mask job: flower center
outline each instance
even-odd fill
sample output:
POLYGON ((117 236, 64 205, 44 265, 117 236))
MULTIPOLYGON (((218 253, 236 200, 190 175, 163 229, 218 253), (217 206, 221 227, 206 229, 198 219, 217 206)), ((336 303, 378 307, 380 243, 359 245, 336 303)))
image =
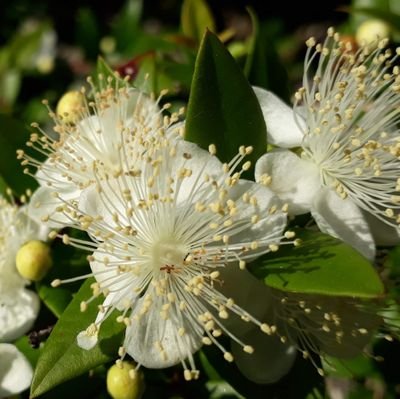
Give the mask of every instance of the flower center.
POLYGON ((175 271, 183 266, 185 258, 188 252, 186 245, 173 238, 168 238, 161 239, 155 243, 152 247, 150 251, 154 272, 163 271, 169 273, 175 271))

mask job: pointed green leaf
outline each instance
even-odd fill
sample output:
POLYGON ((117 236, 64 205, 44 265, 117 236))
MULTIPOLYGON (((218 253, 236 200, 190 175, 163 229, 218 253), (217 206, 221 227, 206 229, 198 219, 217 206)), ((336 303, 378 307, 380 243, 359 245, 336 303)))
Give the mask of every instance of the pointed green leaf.
POLYGON ((259 86, 271 91, 287 102, 290 100, 288 80, 287 72, 280 58, 276 48, 276 32, 277 28, 271 21, 260 24, 256 15, 249 7, 248 11, 251 17, 253 31, 249 41, 248 55, 244 69, 245 74, 252 85, 259 86))
POLYGON ((183 33, 187 36, 199 42, 207 28, 212 31, 215 31, 215 22, 212 14, 207 4, 204 0, 184 0, 181 11, 181 25, 183 33))
POLYGON ((128 51, 134 41, 135 42, 141 34, 139 25, 142 14, 143 4, 143 0, 127 0, 121 11, 113 23, 112 33, 116 40, 118 50, 131 56, 128 51))
POLYGON ((91 302, 86 312, 80 313, 80 303, 90 298, 92 294, 90 287, 94 280, 89 278, 82 286, 55 326, 53 331, 47 341, 39 358, 31 386, 31 396, 36 397, 48 391, 58 385, 88 371, 117 357, 117 351, 122 339, 122 331, 124 326, 116 322, 113 314, 102 325, 99 335, 99 341, 95 347, 88 351, 79 348, 76 343, 77 334, 88 327, 95 319, 98 310, 97 306, 102 302, 103 298, 98 298, 91 302))
POLYGON ((249 159, 254 162, 266 151, 266 127, 259 103, 253 91, 236 62, 216 36, 208 31, 202 41, 197 58, 195 68, 188 107, 186 123, 186 139, 206 148, 212 143, 217 146, 218 156, 222 161, 230 161, 237 153, 240 145, 253 146, 254 150, 249 159))
POLYGON ((338 296, 352 296, 362 298, 372 298, 380 296, 384 293, 384 287, 374 267, 361 255, 351 247, 341 241, 324 234, 305 230, 300 230, 297 235, 303 241, 299 247, 293 247, 289 245, 281 246, 277 252, 265 256, 251 266, 251 270, 260 278, 264 279, 266 285, 285 291, 338 296))

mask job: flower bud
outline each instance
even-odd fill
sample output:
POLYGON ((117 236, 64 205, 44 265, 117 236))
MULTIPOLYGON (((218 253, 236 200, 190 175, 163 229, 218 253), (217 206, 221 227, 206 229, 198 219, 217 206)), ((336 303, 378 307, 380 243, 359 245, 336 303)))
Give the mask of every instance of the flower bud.
POLYGON ((16 255, 16 266, 20 275, 28 280, 37 281, 41 280, 52 266, 52 260, 49 246, 44 242, 37 240, 31 240, 21 246, 16 255))
POLYGON ((143 373, 139 370, 135 372, 135 366, 132 362, 123 361, 114 365, 108 370, 107 377, 107 388, 108 392, 113 399, 140 399, 144 391, 144 382, 143 373))
POLYGON ((84 104, 83 102, 83 98, 82 94, 78 91, 69 91, 64 94, 60 99, 57 105, 56 113, 60 116, 65 123, 75 123, 79 118, 79 113, 84 104))
POLYGON ((379 19, 368 19, 359 25, 357 29, 356 36, 356 40, 359 45, 371 44, 375 42, 378 43, 378 40, 390 37, 390 27, 386 22, 379 19))

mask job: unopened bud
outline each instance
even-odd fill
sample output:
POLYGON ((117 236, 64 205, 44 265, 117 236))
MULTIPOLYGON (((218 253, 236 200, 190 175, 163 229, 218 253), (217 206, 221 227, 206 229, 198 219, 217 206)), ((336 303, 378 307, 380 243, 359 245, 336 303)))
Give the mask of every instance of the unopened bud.
POLYGON ((58 116, 62 118, 65 123, 76 123, 79 119, 79 114, 84 104, 83 99, 83 95, 78 91, 69 91, 64 94, 58 102, 56 112, 58 116))
POLYGON ((139 399, 142 397, 145 387, 143 373, 139 370, 135 370, 135 366, 133 363, 126 361, 120 361, 119 363, 114 365, 108 370, 107 377, 107 388, 108 392, 113 399, 139 399))
POLYGON ((16 255, 16 266, 20 275, 28 280, 37 281, 41 280, 52 266, 52 260, 49 246, 44 242, 37 240, 32 240, 21 246, 16 255))
POLYGON ((375 43, 378 45, 379 40, 387 38, 390 36, 390 27, 386 22, 379 19, 368 19, 361 24, 357 29, 356 36, 356 40, 359 45, 371 44, 375 43))

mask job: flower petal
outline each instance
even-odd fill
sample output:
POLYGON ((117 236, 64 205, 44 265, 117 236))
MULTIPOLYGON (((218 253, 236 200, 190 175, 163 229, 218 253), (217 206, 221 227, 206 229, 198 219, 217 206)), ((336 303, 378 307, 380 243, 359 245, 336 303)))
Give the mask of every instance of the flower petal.
POLYGON ((258 328, 254 328, 240 337, 246 345, 251 345, 254 349, 254 353, 250 354, 244 352, 241 346, 235 342, 232 342, 232 352, 234 356, 236 364, 243 375, 250 380, 259 384, 266 384, 275 383, 288 373, 292 366, 295 360, 297 351, 295 347, 288 344, 283 344, 276 335, 269 336, 262 332, 258 328))
POLYGON ((369 226, 376 245, 388 246, 392 246, 400 244, 400 229, 396 228, 385 223, 380 220, 368 212, 362 211, 363 214, 369 226))
POLYGON ((127 327, 124 345, 128 354, 131 355, 136 362, 148 368, 163 368, 178 364, 190 356, 202 346, 202 332, 198 326, 189 322, 180 314, 179 310, 170 311, 169 316, 166 320, 160 317, 160 308, 154 304, 148 311, 141 315, 140 312, 144 299, 142 298, 137 301, 131 325, 127 327), (181 328, 185 329, 186 333, 181 335, 177 332, 181 328))
MULTIPOLYGON (((303 138, 303 134, 302 130, 296 122, 292 108, 287 105, 275 95, 273 93, 258 87, 252 87, 258 99, 263 113, 267 128, 267 135, 269 143, 285 148, 291 148, 300 146, 303 138)), ((304 121, 301 116, 297 116, 298 123, 304 126, 304 121)))
POLYGON ((361 211, 349 198, 345 199, 341 199, 332 189, 323 188, 317 195, 313 203, 312 214, 322 232, 326 233, 334 237, 338 238, 347 243, 357 250, 368 259, 373 260, 375 256, 375 245, 367 222, 361 211))
POLYGON ((0 323, 1 327, 0 332, 0 342, 11 341, 21 336, 31 328, 37 316, 39 310, 40 302, 38 297, 35 293, 24 288, 14 290, 10 290, 10 295, 2 294, 0 298, 0 323))
POLYGON ((141 277, 133 272, 128 274, 121 274, 121 265, 127 260, 110 254, 104 256, 104 252, 101 248, 93 252, 94 260, 89 263, 96 280, 100 287, 100 290, 106 290, 110 291, 107 295, 103 304, 106 309, 110 305, 117 307, 120 311, 124 309, 126 303, 132 303, 139 294, 132 289, 134 287, 140 287, 143 281, 141 277))
POLYGON ((238 224, 245 223, 255 215, 260 219, 235 235, 230 236, 230 244, 248 244, 254 241, 259 241, 263 243, 259 250, 253 250, 251 253, 252 257, 247 257, 248 262, 260 255, 260 251, 265 251, 265 243, 272 244, 279 244, 287 223, 287 217, 285 213, 280 210, 283 204, 279 198, 268 188, 254 182, 245 180, 241 180, 228 192, 229 198, 235 202, 238 213, 231 218, 238 224), (245 202, 242 197, 245 192, 256 199, 256 203, 245 202), (273 207, 276 211, 272 213, 270 211, 273 207))
MULTIPOLYGON (((247 270, 241 270, 237 264, 230 264, 226 267, 220 269, 220 277, 222 284, 216 288, 228 298, 232 298, 235 303, 251 315, 261 321, 267 316, 271 316, 273 309, 272 310, 273 303, 270 288, 266 286, 263 282, 255 277, 247 270)), ((231 313, 228 319, 224 320, 224 325, 235 335, 240 335, 245 333, 254 328, 253 324, 244 322, 240 316, 231 313)))
MULTIPOLYGON (((189 198, 193 197, 192 203, 196 202, 196 196, 202 196, 203 198, 204 189, 202 190, 199 183, 195 184, 198 180, 203 183, 205 175, 208 175, 216 179, 222 175, 222 164, 217 157, 212 155, 207 151, 195 144, 184 140, 180 140, 176 142, 176 155, 171 167, 171 175, 176 176, 183 167, 191 170, 191 175, 183 179, 179 180, 179 190, 177 194, 177 203, 190 200, 189 198), (192 188, 196 185, 196 193, 192 188)), ((178 187, 177 183, 175 184, 175 191, 178 187)), ((209 191, 209 186, 205 185, 205 186, 209 191)))
POLYGON ((4 398, 21 392, 29 387, 32 379, 33 373, 31 365, 22 353, 12 344, 0 344, 0 398, 4 398))
MULTIPOLYGON (((59 198, 55 198, 52 194, 56 191, 54 187, 41 186, 32 195, 28 208, 28 215, 43 226, 43 219, 50 216, 50 220, 46 221, 46 226, 50 228, 60 228, 71 223, 70 219, 63 213, 55 211, 57 207, 63 205, 63 203, 59 198)), ((73 190, 69 191, 65 190, 61 193, 61 197, 65 200, 75 199, 79 197, 80 192, 74 189, 74 185, 70 185, 68 188, 73 190)))
POLYGON ((289 214, 297 215, 305 213, 310 211, 313 198, 321 187, 319 172, 316 166, 312 163, 300 158, 292 152, 287 150, 276 150, 262 156, 257 162, 255 168, 255 175, 256 181, 261 181, 263 175, 268 175, 272 177, 272 181, 269 187, 281 200, 289 205, 289 214))

